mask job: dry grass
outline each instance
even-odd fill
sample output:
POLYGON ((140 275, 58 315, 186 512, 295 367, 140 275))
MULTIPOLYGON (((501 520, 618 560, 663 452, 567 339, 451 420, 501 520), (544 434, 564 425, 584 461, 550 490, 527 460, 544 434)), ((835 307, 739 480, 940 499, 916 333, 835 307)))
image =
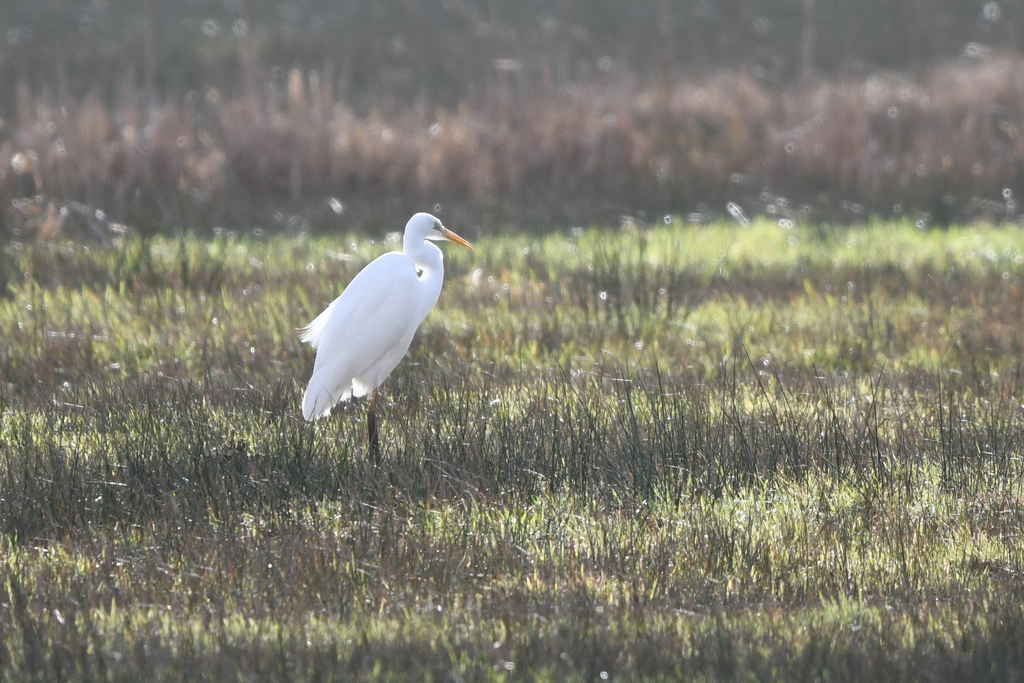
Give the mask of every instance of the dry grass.
POLYGON ((924 224, 973 219, 1016 219, 1021 188, 1018 167, 1024 153, 1020 124, 1024 107, 1024 60, 1008 57, 935 68, 917 82, 893 75, 769 91, 741 72, 728 72, 664 89, 644 90, 627 79, 616 86, 570 88, 526 96, 510 86, 484 103, 445 110, 359 116, 334 97, 332 84, 319 74, 294 71, 256 96, 227 100, 215 91, 152 107, 139 106, 142 95, 125 85, 118 106, 107 106, 97 95, 56 106, 51 97, 19 85, 19 115, 0 151, 0 200, 7 234, 51 238, 73 228, 105 236, 124 225, 145 234, 177 226, 245 225, 295 229, 336 224, 336 210, 345 211, 346 221, 375 232, 420 207, 441 203, 459 217, 481 221, 500 218, 543 228, 557 222, 616 221, 623 214, 654 217, 670 211, 702 222, 724 214, 730 201, 747 214, 767 214, 782 218, 862 220, 869 214, 909 216, 924 224))
POLYGON ((411 351, 384 387, 381 464, 366 460, 363 404, 351 404, 312 426, 300 420, 299 397, 313 359, 294 334, 383 245, 361 238, 118 238, 109 245, 11 244, 3 255, 11 278, 0 308, 0 496, 0 678, 36 680, 604 680, 767 680, 912 681, 1015 680, 1024 672, 1024 501, 1020 263, 1024 241, 1016 228, 918 230, 909 222, 836 230, 762 222, 694 228, 677 222, 657 228, 475 237, 477 251, 448 250, 446 290, 411 351))

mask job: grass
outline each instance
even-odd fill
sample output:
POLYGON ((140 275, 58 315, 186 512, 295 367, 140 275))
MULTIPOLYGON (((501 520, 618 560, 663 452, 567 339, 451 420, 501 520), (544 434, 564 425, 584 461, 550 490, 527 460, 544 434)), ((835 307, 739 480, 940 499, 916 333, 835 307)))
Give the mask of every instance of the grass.
MULTIPOLYGON (((1018 199, 1024 192, 1017 166, 1024 153, 1018 126, 1024 106, 1024 58, 1008 55, 996 58, 936 64, 910 78, 888 74, 771 87, 745 68, 679 80, 624 72, 613 77, 532 85, 519 79, 442 106, 426 95, 413 107, 356 107, 333 71, 268 68, 233 80, 248 83, 245 96, 209 86, 160 97, 128 76, 116 86, 117 98, 103 98, 101 84, 83 98, 20 77, 14 90, 18 114, 0 133, 0 206, 0 239, 56 241, 66 236, 104 239, 126 232, 150 234, 182 226, 205 231, 242 222, 273 232, 356 226, 373 235, 426 206, 442 203, 450 220, 491 224, 511 219, 524 226, 616 221, 623 213, 650 221, 665 213, 685 215, 696 224, 747 214, 801 221, 865 222, 867 216, 907 217, 926 226, 978 221, 1020 222, 1018 199)), ((241 55, 229 50, 218 60, 232 73, 241 55)))
POLYGON ((925 232, 906 222, 833 230, 758 221, 748 227, 690 227, 673 220, 651 228, 580 229, 544 236, 470 234, 478 250, 447 249, 448 278, 439 305, 384 388, 381 466, 367 462, 362 404, 348 405, 311 427, 301 420, 298 401, 313 359, 294 334, 370 259, 398 242, 349 236, 123 238, 110 245, 10 244, 3 256, 8 290, 0 305, 0 517, 0 678, 7 680, 607 680, 1008 680, 1024 676, 1024 506, 1020 261, 1024 240, 1018 229, 978 227, 925 232))

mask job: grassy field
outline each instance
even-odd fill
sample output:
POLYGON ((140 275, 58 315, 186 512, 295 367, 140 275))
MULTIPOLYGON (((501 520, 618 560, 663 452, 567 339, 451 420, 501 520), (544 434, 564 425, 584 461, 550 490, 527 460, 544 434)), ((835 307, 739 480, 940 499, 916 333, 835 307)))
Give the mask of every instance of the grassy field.
POLYGON ((311 427, 302 421, 298 403, 314 357, 295 335, 369 259, 398 245, 397 234, 375 243, 361 237, 123 239, 108 245, 10 244, 2 257, 0 377, 0 680, 809 680, 1020 680, 1024 675, 1024 334, 1024 233, 1013 227, 921 231, 906 223, 835 229, 768 223, 694 228, 668 219, 654 226, 569 230, 545 237, 459 231, 475 242, 476 252, 449 247, 446 289, 407 357, 383 387, 382 465, 367 462, 363 403, 348 405, 311 427))

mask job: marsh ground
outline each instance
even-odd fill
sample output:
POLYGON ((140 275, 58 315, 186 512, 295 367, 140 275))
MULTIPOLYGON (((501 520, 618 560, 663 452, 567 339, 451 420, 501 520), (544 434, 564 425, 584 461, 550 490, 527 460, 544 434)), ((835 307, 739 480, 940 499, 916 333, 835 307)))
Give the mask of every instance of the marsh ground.
POLYGON ((295 334, 363 264, 395 242, 352 237, 120 239, 106 245, 10 244, 2 258, 6 290, 0 305, 0 677, 6 680, 738 680, 1012 680, 1024 676, 1024 451, 1022 338, 1024 236, 1014 227, 921 231, 906 222, 837 229, 770 223, 695 228, 672 220, 653 226, 570 230, 547 236, 469 234, 478 251, 449 250, 446 289, 407 357, 385 385, 380 466, 367 462, 362 404, 349 405, 310 427, 297 407, 313 358, 295 334))

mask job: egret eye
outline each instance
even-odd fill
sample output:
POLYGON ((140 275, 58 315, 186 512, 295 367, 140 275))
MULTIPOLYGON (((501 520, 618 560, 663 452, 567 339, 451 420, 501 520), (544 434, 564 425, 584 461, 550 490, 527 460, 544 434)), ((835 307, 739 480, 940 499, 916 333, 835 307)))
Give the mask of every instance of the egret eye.
POLYGON ((435 222, 432 229, 440 231, 442 228, 442 226, 440 222, 435 222))

